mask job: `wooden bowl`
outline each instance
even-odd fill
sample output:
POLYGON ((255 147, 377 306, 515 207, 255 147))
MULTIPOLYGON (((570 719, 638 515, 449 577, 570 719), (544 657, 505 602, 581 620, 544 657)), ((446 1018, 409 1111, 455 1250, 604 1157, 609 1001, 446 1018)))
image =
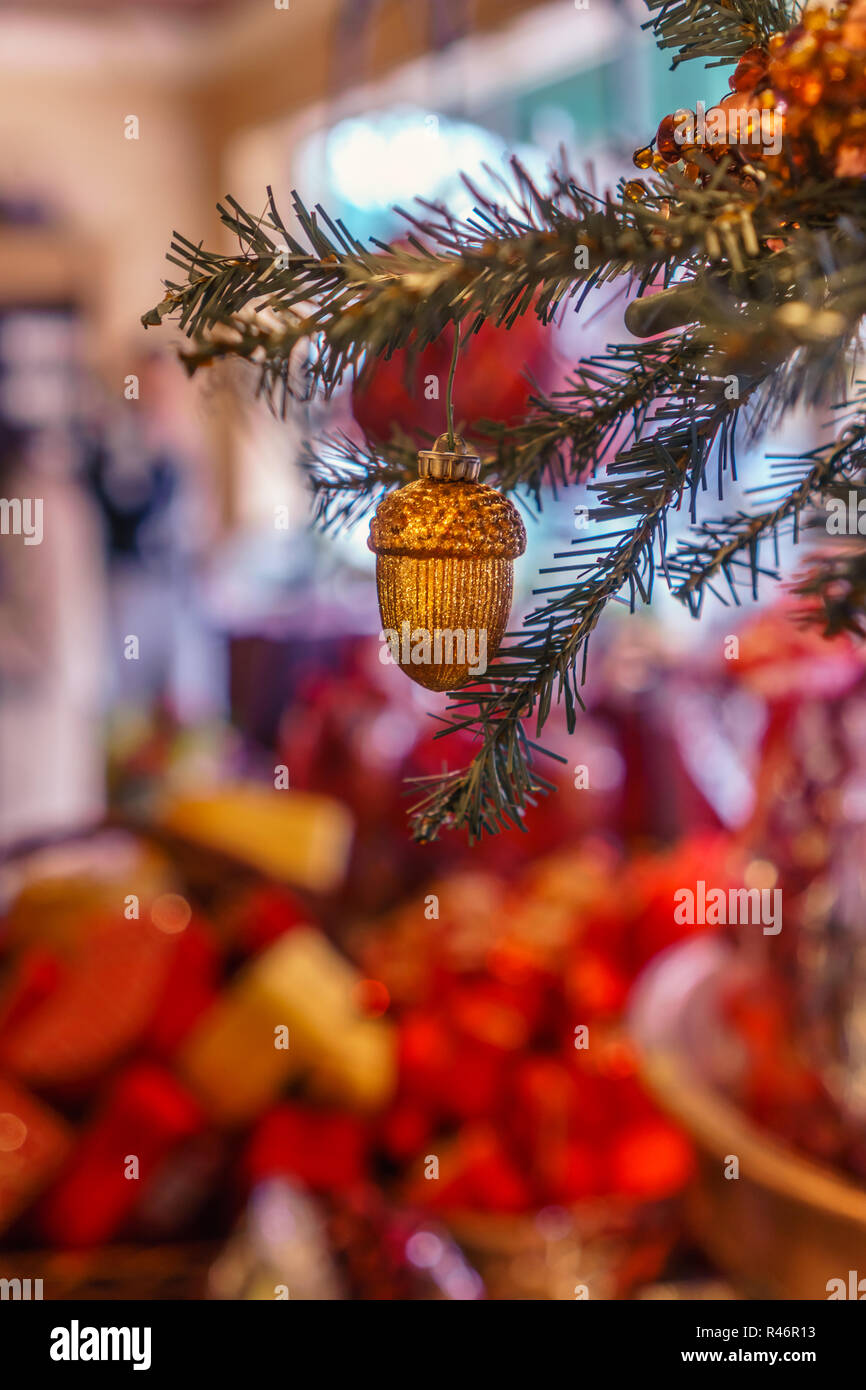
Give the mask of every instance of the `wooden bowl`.
POLYGON ((665 952, 648 969, 635 991, 629 1020, 641 1055, 643 1078, 661 1106, 689 1132, 698 1150, 698 1175, 686 1198, 687 1219, 698 1242, 718 1265, 734 1278, 746 1296, 786 1299, 827 1299, 839 1279, 850 1291, 866 1273, 866 1190, 848 1176, 808 1159, 745 1117, 738 1108, 705 1079, 710 1048, 735 1061, 736 1043, 727 1037, 719 1005, 721 988, 742 968, 732 947, 718 940, 701 937, 665 952), (739 1159, 739 1178, 726 1177, 731 1155, 739 1159))

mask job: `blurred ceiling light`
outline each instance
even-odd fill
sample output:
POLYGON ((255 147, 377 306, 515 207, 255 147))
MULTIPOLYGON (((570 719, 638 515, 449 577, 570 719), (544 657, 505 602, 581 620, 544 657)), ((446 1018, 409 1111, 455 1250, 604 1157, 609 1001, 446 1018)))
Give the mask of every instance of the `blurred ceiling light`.
MULTIPOLYGON (((363 212, 390 209, 396 204, 408 204, 416 197, 447 201, 450 210, 459 216, 469 215, 475 202, 460 179, 461 170, 480 185, 493 189, 493 181, 483 166, 504 168, 503 161, 509 150, 504 140, 479 125, 402 105, 386 111, 341 121, 325 136, 325 160, 330 186, 335 194, 363 212)), ((543 177, 549 160, 532 146, 523 146, 515 151, 533 175, 543 177)))

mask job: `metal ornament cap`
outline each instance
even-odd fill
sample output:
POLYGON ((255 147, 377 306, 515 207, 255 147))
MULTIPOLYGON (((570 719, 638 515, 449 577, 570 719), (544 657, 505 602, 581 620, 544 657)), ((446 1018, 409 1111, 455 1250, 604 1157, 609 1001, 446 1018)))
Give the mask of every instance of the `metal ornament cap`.
POLYGON ((449 447, 449 438, 447 434, 441 434, 436 440, 432 449, 419 451, 418 460, 419 477, 440 481, 475 481, 480 473, 480 458, 470 452, 464 440, 459 436, 454 436, 453 447, 449 447))

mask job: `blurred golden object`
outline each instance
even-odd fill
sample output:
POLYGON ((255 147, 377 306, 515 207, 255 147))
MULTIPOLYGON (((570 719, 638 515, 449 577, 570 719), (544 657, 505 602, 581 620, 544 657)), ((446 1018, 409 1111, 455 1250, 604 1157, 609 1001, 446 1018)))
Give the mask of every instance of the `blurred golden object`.
POLYGON ((700 938, 673 949, 650 966, 633 1000, 632 1027, 642 1053, 642 1075, 661 1105, 688 1130, 698 1149, 698 1175, 686 1198, 688 1218, 699 1243, 749 1296, 789 1299, 827 1299, 830 1279, 847 1280, 850 1269, 866 1274, 863 1251, 866 1247, 866 1192, 846 1176, 806 1158, 746 1118, 735 1105, 718 1093, 700 1074, 701 1052, 707 1056, 718 1020, 719 988, 729 977, 734 952, 716 939, 700 938), (727 1178, 725 1173, 731 1155, 739 1159, 739 1177, 727 1178))
POLYGON ((225 1125, 242 1124, 259 1114, 299 1069, 301 1060, 293 1048, 279 1049, 275 1046, 275 1029, 286 1022, 278 995, 269 990, 266 983, 250 970, 242 973, 232 991, 218 999, 183 1046, 178 1059, 178 1068, 217 1121, 225 1125))
POLYGON ((178 798, 167 805, 159 819, 159 826, 205 849, 228 855, 273 878, 315 892, 326 892, 336 887, 344 875, 351 843, 352 817, 345 807, 330 798, 306 792, 270 789, 254 784, 240 783, 219 789, 206 796, 178 798))
POLYGON ((75 855, 81 864, 83 857, 78 845, 60 846, 25 857, 16 871, 19 884, 11 883, 12 901, 3 925, 9 946, 18 947, 37 942, 65 952, 78 949, 89 926, 109 917, 123 915, 125 899, 131 894, 138 896, 142 917, 151 901, 168 890, 172 882, 170 866, 164 856, 154 848, 128 836, 122 837, 122 851, 113 856, 112 851, 121 841, 117 832, 110 832, 94 840, 96 854, 103 845, 101 862, 75 867, 75 855))
POLYGON ((215 1003, 183 1046, 178 1063, 183 1073, 221 1123, 242 1123, 261 1111, 291 1077, 303 1072, 312 1091, 324 1098, 363 1109, 375 1107, 389 1098, 395 1082, 396 1040, 389 1022, 365 1017, 360 1008, 359 974, 319 931, 309 926, 292 929, 243 969, 232 989, 215 1003), (288 1046, 278 1046, 278 1030, 288 1028, 288 1046))
POLYGON ((514 559, 525 551, 526 537, 522 521, 513 504, 494 489, 476 481, 481 463, 461 439, 440 435, 432 449, 419 453, 419 479, 385 496, 372 519, 368 546, 377 556, 376 575, 383 631, 395 634, 396 660, 405 674, 428 689, 444 691, 457 688, 484 671, 498 649, 508 621, 512 599, 514 559))
POLYGON ((642 1207, 623 1201, 612 1200, 523 1214, 461 1213, 450 1218, 447 1223, 468 1260, 481 1276, 488 1300, 578 1301, 625 1298, 636 1282, 655 1278, 663 1264, 673 1240, 671 1221, 658 1225, 653 1207, 642 1207))

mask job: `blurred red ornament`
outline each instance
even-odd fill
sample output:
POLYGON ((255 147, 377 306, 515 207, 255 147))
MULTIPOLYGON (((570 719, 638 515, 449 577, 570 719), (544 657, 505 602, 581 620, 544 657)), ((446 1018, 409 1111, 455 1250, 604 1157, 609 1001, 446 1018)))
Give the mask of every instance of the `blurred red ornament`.
POLYGON ((467 1119, 491 1115, 496 1111, 504 1092, 508 1059, 502 1051, 488 1046, 455 1040, 448 1066, 441 1079, 440 1104, 444 1115, 457 1119, 467 1119))
POLYGON ((381 1143, 387 1155, 395 1161, 403 1163, 415 1158, 421 1152, 431 1136, 433 1124, 429 1111, 411 1100, 398 1100, 381 1121, 380 1135, 381 1143))
POLYGON ((26 1014, 0 1045, 0 1061, 5 1069, 36 1086, 90 1081, 136 1041, 154 1010, 177 940, 152 926, 148 921, 110 919, 82 933, 82 944, 68 970, 62 972, 55 988, 26 1014))
POLYGON ((573 960, 567 968, 566 990, 575 1008, 586 1018, 602 1014, 620 1013, 625 1004, 629 990, 630 981, 617 967, 606 952, 587 946, 578 949, 573 960))
POLYGON ((285 932, 297 926, 310 924, 310 913, 292 893, 282 888, 268 886, 256 889, 244 897, 230 915, 232 934, 240 948, 247 953, 254 954, 276 941, 285 932))
POLYGON ((101 1243, 116 1234, 134 1210, 146 1185, 152 1181, 163 1163, 177 1147, 203 1129, 203 1114, 195 1101, 174 1077, 160 1068, 146 1063, 133 1065, 119 1076, 101 1109, 85 1131, 69 1166, 42 1202, 38 1217, 40 1228, 51 1242, 63 1246, 85 1246, 101 1243))
POLYGON ((443 1065, 447 1066, 447 1059, 450 1048, 449 1032, 444 1021, 432 1014, 419 1011, 407 1012, 401 1022, 399 1041, 399 1065, 400 1089, 431 1109, 438 1101, 443 1065))
POLYGON ((577 1099, 572 1072, 566 1064, 558 1058, 544 1055, 526 1057, 519 1064, 514 1078, 511 1111, 512 1124, 527 1146, 544 1150, 565 1140, 576 1119, 577 1099))
POLYGON ((286 1103, 274 1108, 256 1125, 241 1164, 245 1178, 252 1185, 263 1179, 276 1176, 290 1176, 298 1179, 314 1192, 341 1191, 362 1180, 366 1172, 367 1125, 356 1117, 339 1111, 286 1103))
POLYGON ((599 1157, 593 1145, 579 1141, 570 1141, 553 1152, 549 1157, 546 1175, 546 1199, 553 1203, 570 1204, 595 1195, 599 1189, 599 1157))
POLYGON ((445 1007, 441 1016, 415 1011, 405 1017, 400 1028, 400 1092, 441 1116, 457 1120, 474 1118, 493 1113, 502 1093, 508 1056, 506 1051, 459 1033, 452 1026, 445 1007))
POLYGON ((631 1125, 614 1142, 610 1156, 609 1176, 612 1189, 618 1193, 643 1199, 663 1198, 679 1190, 688 1180, 693 1170, 694 1158, 690 1143, 680 1131, 661 1117, 631 1125))
POLYGON ((41 945, 24 949, 11 966, 0 997, 0 1048, 7 1037, 13 1036, 16 1030, 30 1013, 44 1004, 58 987, 68 968, 62 959, 55 951, 41 945))
POLYGON ((435 1154, 419 1157, 407 1195, 410 1202, 444 1211, 468 1211, 517 1212, 529 1209, 532 1204, 532 1194, 528 1183, 492 1125, 485 1121, 463 1126, 453 1141, 438 1148, 435 1154), (435 1174, 429 1163, 435 1157, 439 1171, 435 1174))
MULTIPOLYGON (((525 415, 533 389, 526 373, 543 387, 549 372, 550 350, 549 330, 529 310, 509 329, 486 322, 461 348, 455 380, 453 398, 455 423, 462 424, 474 438, 483 437, 477 422, 491 419, 512 426, 525 415)), ((389 441, 395 426, 417 443, 438 435, 443 427, 447 381, 453 348, 453 329, 449 326, 427 347, 413 355, 409 349, 396 352, 390 359, 379 359, 369 376, 354 385, 352 400, 355 420, 372 439, 389 441)))
POLYGON ((508 1052, 524 1048, 529 1041, 531 1030, 540 1019, 543 1000, 540 991, 529 986, 519 989, 500 981, 474 977, 469 984, 458 986, 448 999, 447 1009, 455 1027, 468 1038, 508 1052))
POLYGON ((196 1022, 217 996, 221 971, 221 956, 211 931, 201 920, 193 918, 176 940, 173 956, 160 991, 152 1019, 142 1038, 143 1048, 162 1058, 170 1058, 196 1022))
POLYGON ((726 889, 738 885, 737 868, 729 840, 722 836, 702 835, 685 840, 666 854, 636 856, 631 867, 635 917, 631 949, 631 965, 635 974, 657 953, 690 935, 713 929, 701 923, 681 924, 674 919, 675 893, 685 887, 695 891, 698 881, 703 880, 710 887, 726 889))

